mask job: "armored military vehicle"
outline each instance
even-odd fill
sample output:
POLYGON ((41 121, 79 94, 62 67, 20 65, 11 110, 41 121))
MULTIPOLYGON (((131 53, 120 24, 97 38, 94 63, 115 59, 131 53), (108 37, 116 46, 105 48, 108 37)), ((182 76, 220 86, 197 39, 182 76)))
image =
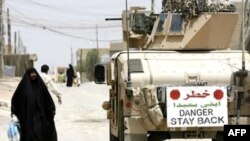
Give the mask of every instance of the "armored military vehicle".
MULTIPOLYGON (((162 12, 157 14, 152 11, 148 11, 141 7, 131 7, 129 10, 123 11, 122 17, 124 41, 127 43, 128 48, 124 51, 118 52, 112 55, 110 62, 104 65, 96 65, 95 70, 95 82, 99 84, 105 83, 110 86, 109 101, 103 102, 103 107, 107 112, 107 117, 110 123, 110 141, 160 141, 168 139, 174 140, 185 139, 223 141, 223 135, 224 125, 231 125, 250 124, 250 56, 248 51, 245 49, 249 47, 249 33, 248 29, 249 23, 249 10, 244 10, 244 14, 232 3, 225 0, 221 1, 193 0, 162 0, 162 12)), ((248 5, 243 6, 239 5, 242 9, 248 9, 248 5)))

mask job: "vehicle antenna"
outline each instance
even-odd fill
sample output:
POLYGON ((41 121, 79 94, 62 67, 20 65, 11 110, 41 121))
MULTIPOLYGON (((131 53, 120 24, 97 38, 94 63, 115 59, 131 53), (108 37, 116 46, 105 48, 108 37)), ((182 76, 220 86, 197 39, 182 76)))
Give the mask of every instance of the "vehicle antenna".
MULTIPOLYGON (((240 88, 237 94, 237 104, 236 111, 237 109, 236 114, 237 114, 236 121, 237 126, 240 122, 241 105, 241 103, 244 93, 244 89, 243 91, 244 83, 243 85, 245 77, 247 77, 248 73, 245 69, 245 35, 244 37, 245 32, 244 27, 245 19, 244 14, 245 16, 245 5, 244 0, 242 0, 242 27, 241 32, 242 30, 241 34, 242 32, 241 38, 242 38, 241 40, 242 44, 241 42, 242 48, 242 70, 240 70, 236 72, 236 76, 239 77, 238 87, 240 88)), ((248 0, 246 0, 247 3, 248 0)))
POLYGON ((132 86, 131 78, 130 73, 130 58, 129 54, 130 56, 129 49, 129 36, 128 21, 128 7, 127 0, 125 1, 126 9, 126 18, 125 16, 126 22, 126 27, 127 35, 126 33, 127 41, 127 45, 126 43, 127 49, 127 61, 128 69, 128 73, 127 76, 128 74, 127 86, 128 88, 132 86))
MULTIPOLYGON (((246 70, 245 69, 245 38, 244 34, 245 32, 244 28, 245 16, 244 18, 245 12, 245 7, 244 0, 242 0, 242 71, 246 70)), ((247 1, 249 0, 245 0, 247 1)))

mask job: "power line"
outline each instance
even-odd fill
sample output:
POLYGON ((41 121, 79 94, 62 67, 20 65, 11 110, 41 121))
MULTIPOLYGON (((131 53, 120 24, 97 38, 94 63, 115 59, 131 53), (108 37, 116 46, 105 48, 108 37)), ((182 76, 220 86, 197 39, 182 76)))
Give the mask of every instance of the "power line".
POLYGON ((4 76, 3 75, 3 70, 4 64, 3 59, 4 53, 3 49, 4 47, 3 40, 4 42, 2 27, 2 12, 3 0, 0 0, 0 77, 4 76))
MULTIPOLYGON (((69 25, 64 25, 64 23, 59 22, 61 23, 56 22, 56 23, 50 25, 47 23, 41 23, 44 24, 47 26, 55 28, 73 29, 95 29, 94 23, 92 24, 87 25, 85 24, 81 24, 81 23, 78 25, 72 25, 72 23, 69 25)), ((13 19, 17 22, 22 22, 27 23, 31 22, 35 23, 44 22, 42 21, 41 20, 36 18, 32 18, 27 16, 21 12, 16 10, 12 10, 16 12, 17 12, 17 13, 22 15, 22 17, 17 15, 12 14, 10 15, 12 19, 13 19)), ((121 23, 115 22, 113 22, 113 24, 104 25, 99 26, 99 28, 110 28, 121 27, 121 23)), ((6 11, 3 11, 5 17, 7 16, 6 11)), ((100 25, 100 22, 96 22, 99 23, 100 25)), ((104 21, 103 25, 104 23, 105 23, 104 21)))
MULTIPOLYGON (((53 26, 49 25, 45 25, 37 22, 36 21, 31 19, 32 18, 28 18, 25 16, 23 16, 27 18, 19 17, 15 17, 12 15, 11 14, 12 20, 12 24, 17 25, 24 25, 38 28, 46 30, 62 35, 77 39, 85 40, 90 41, 95 41, 95 39, 91 39, 81 36, 73 35, 56 29, 56 28, 67 29, 79 29, 77 30, 83 29, 87 29, 91 30, 92 29, 96 29, 96 27, 89 27, 91 26, 86 27, 86 25, 82 26, 69 26, 57 25, 53 26), (30 21, 28 20, 23 20, 26 19, 30 19, 30 21)), ((99 27, 103 29, 108 28, 114 28, 121 27, 120 25, 118 26, 119 25, 114 26, 110 25, 104 25, 106 26, 101 26, 99 27)), ((120 41, 122 40, 98 40, 101 42, 115 42, 120 41)))
POLYGON ((93 12, 93 9, 98 9, 98 10, 102 9, 108 9, 112 8, 113 9, 115 8, 120 10, 120 7, 121 3, 111 4, 113 5, 107 4, 108 5, 98 4, 85 6, 79 5, 76 6, 78 7, 69 7, 68 4, 66 8, 65 6, 62 7, 49 4, 45 4, 40 2, 38 2, 31 0, 10 0, 9 2, 8 0, 8 5, 12 5, 16 6, 17 5, 16 3, 18 2, 23 5, 28 6, 26 5, 31 5, 27 7, 29 7, 29 10, 31 6, 32 7, 36 6, 43 10, 46 9, 56 12, 64 13, 64 15, 67 14, 71 15, 75 15, 82 16, 83 14, 101 16, 118 16, 118 14, 111 13, 97 12, 93 12), (90 9, 91 11, 86 10, 86 9, 90 9), (11 2, 11 1, 15 1, 16 2, 11 2))

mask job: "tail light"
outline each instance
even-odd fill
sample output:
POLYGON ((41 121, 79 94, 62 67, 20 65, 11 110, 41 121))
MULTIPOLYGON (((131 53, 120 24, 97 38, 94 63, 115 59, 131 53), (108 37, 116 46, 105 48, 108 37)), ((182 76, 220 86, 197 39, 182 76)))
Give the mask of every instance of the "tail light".
POLYGON ((128 103, 127 101, 125 105, 126 107, 127 108, 131 108, 132 106, 132 104, 129 100, 128 103))

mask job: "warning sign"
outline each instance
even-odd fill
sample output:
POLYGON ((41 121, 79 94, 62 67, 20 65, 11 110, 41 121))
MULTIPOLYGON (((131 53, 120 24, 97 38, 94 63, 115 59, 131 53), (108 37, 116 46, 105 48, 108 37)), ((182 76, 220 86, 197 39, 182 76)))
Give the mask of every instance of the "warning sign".
POLYGON ((227 91, 226 86, 190 86, 186 87, 167 87, 167 101, 166 105, 167 109, 167 123, 168 127, 198 127, 219 126, 223 126, 228 123, 227 98, 227 91))

